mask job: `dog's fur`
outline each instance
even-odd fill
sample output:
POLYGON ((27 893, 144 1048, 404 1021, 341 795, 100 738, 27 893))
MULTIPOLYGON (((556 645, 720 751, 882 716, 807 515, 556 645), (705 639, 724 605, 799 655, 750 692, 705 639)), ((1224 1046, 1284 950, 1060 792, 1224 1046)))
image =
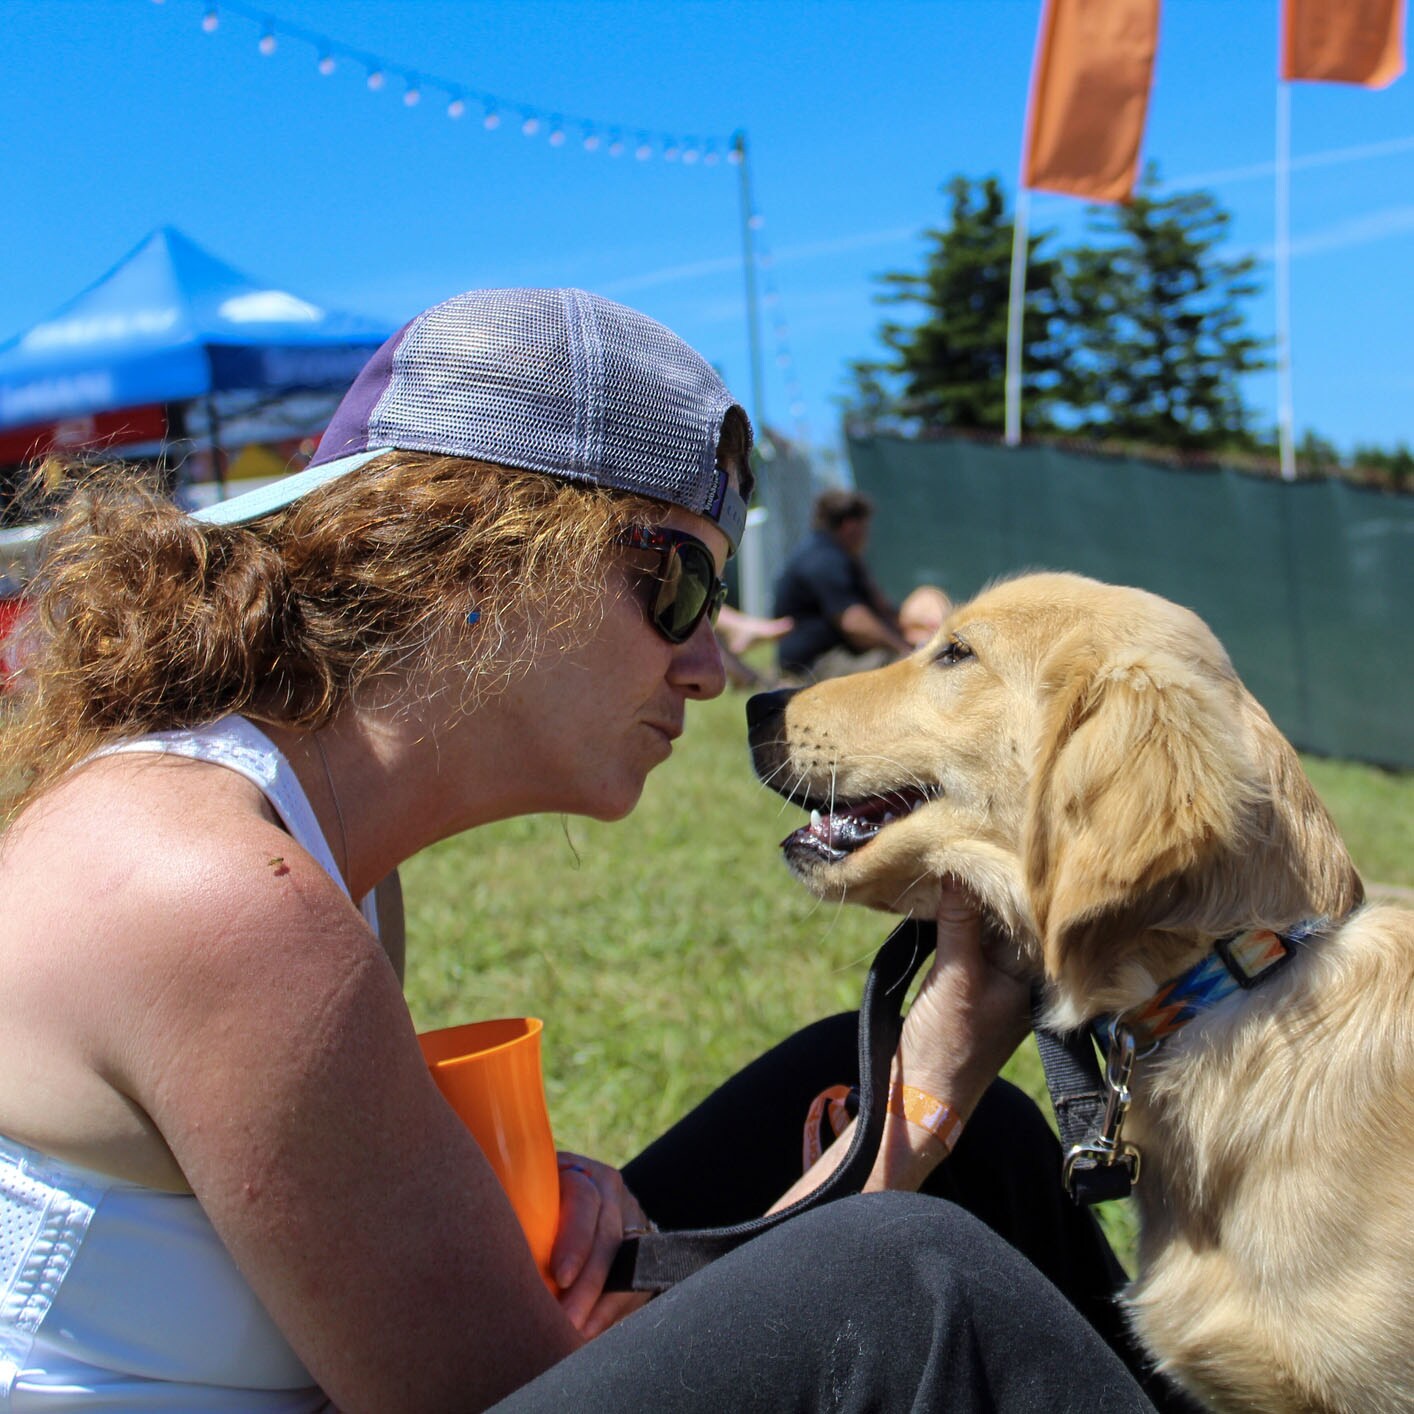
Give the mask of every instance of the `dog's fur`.
POLYGON ((929 798, 854 851, 834 858, 828 821, 785 842, 798 877, 820 896, 931 917, 943 875, 959 878, 982 900, 992 932, 1048 979, 1052 1020, 1064 1027, 1136 1005, 1203 956, 1216 938, 1259 925, 1278 929, 1315 916, 1334 920, 1271 980, 1218 1004, 1140 1063, 1125 1137, 1142 1149, 1140 1273, 1127 1295, 1133 1325, 1164 1368, 1216 1409, 1383 1412, 1414 1407, 1414 913, 1368 904, 1345 847, 1288 744, 1238 679, 1220 643, 1194 614, 1146 592, 1050 573, 1007 580, 954 610, 933 642, 898 665, 752 701, 752 747, 759 775, 783 795, 824 812, 912 786, 929 798))

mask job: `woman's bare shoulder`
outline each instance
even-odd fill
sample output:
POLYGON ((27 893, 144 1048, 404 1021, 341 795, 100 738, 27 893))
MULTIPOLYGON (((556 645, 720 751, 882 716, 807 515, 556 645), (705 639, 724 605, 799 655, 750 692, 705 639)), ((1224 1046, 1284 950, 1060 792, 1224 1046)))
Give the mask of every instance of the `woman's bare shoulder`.
POLYGON ((18 818, 0 847, 0 1066, 0 1131, 122 1176, 169 1185, 181 1182, 150 1118, 148 1089, 161 1066, 177 1063, 212 1024, 244 1024, 258 1046, 261 1017, 276 994, 317 997, 346 982, 352 968, 378 965, 380 950, 355 909, 321 867, 282 830, 257 787, 224 767, 179 759, 136 755, 100 759, 72 774, 18 818), (36 1109, 34 1085, 8 1084, 5 1077, 44 1075, 50 1099, 36 1109))
POLYGON ((146 753, 105 757, 84 765, 34 802, 10 827, 0 845, 0 881, 12 906, 26 902, 48 916, 97 915, 112 926, 123 927, 134 909, 146 931, 164 922, 150 911, 159 902, 168 916, 190 905, 209 922, 213 903, 242 908, 308 895, 311 882, 328 886, 314 891, 332 901, 343 898, 342 891, 284 830, 260 789, 240 774, 214 763, 146 753), (270 881, 293 879, 292 885, 268 888, 270 881))

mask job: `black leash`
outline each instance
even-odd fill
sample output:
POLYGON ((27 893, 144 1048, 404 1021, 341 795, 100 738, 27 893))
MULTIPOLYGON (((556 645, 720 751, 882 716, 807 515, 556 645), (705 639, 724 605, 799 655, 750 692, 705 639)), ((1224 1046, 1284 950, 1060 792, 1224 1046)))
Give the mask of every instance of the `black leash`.
POLYGON ((620 1246, 606 1283, 606 1290, 664 1291, 736 1247, 809 1210, 860 1191, 873 1166, 882 1139, 892 1060, 901 1038, 903 998, 920 965, 936 946, 936 924, 909 919, 900 924, 881 946, 866 977, 859 1017, 859 1108, 853 1140, 844 1161, 817 1190, 779 1212, 726 1228, 654 1232, 627 1239, 620 1246))
POLYGON ((1119 1106, 1128 1104, 1127 1073, 1120 1077, 1101 1074, 1095 1042, 1088 1027, 1066 1035, 1045 1029, 1041 1024, 1042 1000, 1039 984, 1032 994, 1033 1027, 1065 1157, 1061 1177, 1068 1193, 1076 1203, 1088 1205, 1129 1196, 1139 1172, 1139 1153, 1118 1139, 1117 1127, 1111 1122, 1123 1116, 1119 1106))

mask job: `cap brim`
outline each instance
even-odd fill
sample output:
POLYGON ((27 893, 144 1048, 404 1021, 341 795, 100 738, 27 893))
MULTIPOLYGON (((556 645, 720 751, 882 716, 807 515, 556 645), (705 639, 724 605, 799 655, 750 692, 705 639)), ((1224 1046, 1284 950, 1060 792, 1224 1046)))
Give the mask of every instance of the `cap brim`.
POLYGON ((328 483, 356 470, 391 449, 379 448, 359 452, 311 467, 214 504, 193 513, 193 519, 212 524, 231 525, 252 521, 289 505, 328 483))

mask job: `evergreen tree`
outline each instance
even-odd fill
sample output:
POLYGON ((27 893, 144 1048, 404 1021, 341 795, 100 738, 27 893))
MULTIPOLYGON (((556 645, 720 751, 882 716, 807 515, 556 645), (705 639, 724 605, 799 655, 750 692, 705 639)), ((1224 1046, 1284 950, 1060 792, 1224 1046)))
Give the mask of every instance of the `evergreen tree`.
MULTIPOLYGON (((923 317, 914 323, 886 319, 878 334, 891 357, 853 364, 854 389, 846 404, 846 420, 854 431, 1001 430, 1004 422, 1006 341, 1013 225, 1001 185, 994 176, 977 182, 959 175, 942 188, 949 200, 948 225, 924 232, 929 245, 922 273, 896 271, 880 276, 879 304, 917 309, 923 317)), ((1033 430, 1049 427, 1048 412, 1060 362, 1052 330, 1057 262, 1038 253, 1048 234, 1030 236, 1023 327, 1023 425, 1033 430)))
POLYGON ((1210 451, 1250 445, 1250 413, 1241 394, 1240 377, 1268 366, 1262 355, 1266 342, 1247 333, 1242 303, 1256 292, 1252 258, 1222 259, 1216 250, 1227 234, 1231 218, 1210 193, 1198 191, 1157 197, 1157 172, 1151 165, 1134 200, 1124 205, 1090 208, 1090 231, 1102 242, 1071 249, 1062 256, 1061 300, 1066 329, 1067 355, 1059 392, 1083 431, 1093 436, 1210 451))
POLYGON ((1392 448, 1383 448, 1373 445, 1356 445, 1351 461, 1356 470, 1374 474, 1380 482, 1398 491, 1414 489, 1414 454, 1406 442, 1402 441, 1392 448))
POLYGON ((1326 476, 1340 473, 1341 459, 1338 448, 1330 441, 1311 429, 1306 429, 1301 439, 1294 447, 1294 454, 1297 470, 1306 476, 1326 476))

